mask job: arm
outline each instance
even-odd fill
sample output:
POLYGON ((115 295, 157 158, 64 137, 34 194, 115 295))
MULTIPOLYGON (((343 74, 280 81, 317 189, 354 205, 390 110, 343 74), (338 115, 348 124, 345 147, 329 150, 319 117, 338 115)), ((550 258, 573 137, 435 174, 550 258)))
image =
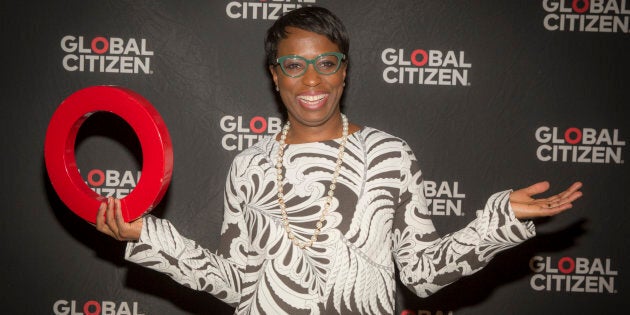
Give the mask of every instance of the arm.
POLYGON ((233 306, 240 300, 241 272, 240 266, 234 262, 208 250, 200 246, 195 242, 180 235, 170 222, 147 215, 144 221, 142 233, 138 241, 128 243, 125 254, 125 259, 151 269, 167 274, 174 280, 182 285, 196 290, 205 291, 233 306))
POLYGON ((400 272, 401 281, 419 296, 425 297, 464 276, 469 275, 481 269, 499 252, 512 247, 536 235, 532 221, 523 223, 516 218, 510 204, 510 192, 506 191, 492 195, 483 209, 477 212, 477 218, 459 231, 440 237, 433 226, 424 193, 422 174, 409 147, 405 143, 402 154, 401 181, 399 201, 394 220, 394 249, 395 259, 400 272))
POLYGON ((166 274, 182 285, 198 290, 206 291, 223 301, 233 306, 239 302, 241 293, 242 277, 246 257, 241 253, 245 252, 238 245, 242 239, 247 239, 247 231, 244 227, 240 205, 231 185, 233 171, 231 170, 226 186, 225 196, 224 219, 221 238, 220 250, 215 253, 203 248, 193 241, 182 236, 169 221, 147 216, 131 223, 125 223, 121 218, 119 200, 110 200, 107 206, 102 205, 97 220, 97 229, 119 240, 131 240, 127 246, 125 258, 130 261, 166 274))

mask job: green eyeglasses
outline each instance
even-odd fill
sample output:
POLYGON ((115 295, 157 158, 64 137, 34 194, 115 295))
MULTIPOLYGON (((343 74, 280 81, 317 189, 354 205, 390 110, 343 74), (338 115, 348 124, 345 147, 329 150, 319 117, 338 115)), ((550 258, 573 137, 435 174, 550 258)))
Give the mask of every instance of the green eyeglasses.
POLYGON ((312 59, 307 59, 298 55, 290 55, 279 57, 276 61, 276 65, 280 65, 283 73, 288 76, 294 78, 302 76, 306 73, 308 65, 312 64, 317 73, 324 75, 331 75, 337 72, 346 56, 339 52, 327 52, 319 55, 312 59))

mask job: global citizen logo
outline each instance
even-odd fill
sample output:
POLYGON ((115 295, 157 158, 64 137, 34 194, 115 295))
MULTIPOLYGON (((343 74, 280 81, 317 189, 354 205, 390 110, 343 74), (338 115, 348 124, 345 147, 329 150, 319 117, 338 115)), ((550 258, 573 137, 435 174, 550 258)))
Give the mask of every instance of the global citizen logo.
POLYGON ((382 62, 387 66, 383 71, 383 79, 386 83, 393 84, 406 84, 452 86, 470 86, 469 75, 469 71, 473 65, 465 60, 465 51, 448 51, 417 49, 406 51, 405 49, 387 48, 382 51, 381 56, 382 62))
POLYGON ((234 1, 229 2, 226 7, 226 15, 232 19, 250 19, 255 20, 259 19, 266 20, 276 20, 284 14, 298 8, 302 7, 302 4, 313 4, 317 2, 314 0, 299 0, 295 1, 287 0, 262 0, 258 1, 246 2, 234 1))
POLYGON ((567 257, 557 258, 549 257, 535 256, 530 259, 529 266, 534 273, 529 282, 533 290, 540 291, 571 292, 598 293, 617 293, 615 286, 615 280, 618 275, 618 271, 613 269, 612 260, 608 258, 603 259, 601 258, 567 257))
POLYGON ((151 57, 155 53, 148 49, 147 40, 131 38, 127 39, 112 37, 107 38, 100 36, 92 38, 86 38, 82 36, 66 35, 61 39, 60 44, 61 48, 66 54, 62 60, 62 65, 65 70, 72 72, 96 72, 103 73, 150 74, 154 72, 151 69, 151 57))
POLYGON ((122 172, 115 170, 108 170, 92 169, 87 174, 86 179, 86 183, 93 191, 102 196, 107 197, 114 197, 118 199, 125 197, 136 187, 141 175, 141 171, 133 171, 127 170, 122 172))
POLYGON ((132 302, 130 306, 127 302, 101 301, 90 300, 83 303, 73 300, 68 301, 66 300, 58 300, 53 305, 53 314, 58 315, 145 315, 139 312, 138 302, 132 302))
POLYGON ((630 1, 624 0, 543 0, 542 5, 544 10, 548 13, 543 21, 544 28, 550 31, 594 32, 609 33, 630 33, 630 1))
POLYGON ((535 133, 535 138, 540 144, 536 151, 536 155, 539 160, 545 162, 549 161, 556 162, 623 164, 622 154, 622 150, 626 143, 620 139, 619 130, 615 129, 578 128, 574 127, 563 129, 556 127, 540 126, 535 133))
POLYGON ((275 117, 269 117, 265 118, 261 116, 256 116, 249 118, 241 116, 226 115, 221 118, 220 123, 220 127, 225 134, 223 135, 221 143, 224 150, 231 151, 241 151, 251 146, 266 135, 274 134, 281 131, 282 126, 282 122, 281 118, 275 117))
POLYGON ((423 183, 424 185, 424 192, 427 202, 427 206, 430 213, 435 216, 463 216, 462 207, 462 202, 466 196, 466 195, 460 192, 459 182, 456 181, 452 182, 445 181, 437 182, 425 180, 423 183))

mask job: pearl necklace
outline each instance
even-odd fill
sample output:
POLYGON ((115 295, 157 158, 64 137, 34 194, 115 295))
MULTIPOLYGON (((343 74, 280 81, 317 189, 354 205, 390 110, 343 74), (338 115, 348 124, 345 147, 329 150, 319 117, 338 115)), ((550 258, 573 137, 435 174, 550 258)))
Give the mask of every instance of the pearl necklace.
POLYGON ((342 136, 335 168, 322 213, 319 220, 316 224, 310 240, 306 242, 302 242, 297 239, 290 226, 286 209, 284 198, 283 183, 282 185, 283 176, 282 174, 284 150, 286 146, 286 137, 290 128, 290 122, 287 122, 283 128, 279 142, 280 147, 277 154, 276 170, 277 176, 277 182, 276 180, 278 194, 277 195, 282 217, 282 223, 289 239, 297 246, 303 249, 312 246, 317 240, 318 236, 321 232, 322 227, 331 206, 338 177, 340 172, 348 134, 348 121, 345 115, 341 113, 342 123, 342 136))

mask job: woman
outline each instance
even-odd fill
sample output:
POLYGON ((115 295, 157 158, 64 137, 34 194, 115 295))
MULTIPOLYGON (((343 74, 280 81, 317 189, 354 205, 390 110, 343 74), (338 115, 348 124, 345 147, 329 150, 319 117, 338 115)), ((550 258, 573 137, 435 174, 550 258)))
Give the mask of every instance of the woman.
POLYGON ((572 202, 581 196, 579 182, 554 197, 535 200, 531 196, 548 190, 548 183, 542 182, 521 190, 500 192, 490 197, 483 211, 464 229, 443 237, 438 236, 431 221, 423 191, 422 175, 412 151, 404 141, 379 130, 350 123, 341 113, 339 103, 343 92, 348 62, 348 37, 342 22, 325 8, 306 7, 291 12, 281 18, 268 30, 265 46, 272 78, 288 114, 288 121, 281 133, 264 139, 235 157, 226 182, 224 214, 220 248, 213 253, 180 235, 170 222, 149 216, 130 223, 123 222, 119 201, 111 199, 100 207, 97 220, 97 229, 119 240, 129 240, 125 259, 167 274, 183 285, 208 292, 236 308, 236 313, 299 314, 343 313, 390 314, 394 312, 395 294, 395 268, 399 269, 401 281, 419 296, 427 296, 461 277, 478 271, 499 252, 516 245, 535 235, 534 226, 528 219, 556 214, 570 208, 572 202))

